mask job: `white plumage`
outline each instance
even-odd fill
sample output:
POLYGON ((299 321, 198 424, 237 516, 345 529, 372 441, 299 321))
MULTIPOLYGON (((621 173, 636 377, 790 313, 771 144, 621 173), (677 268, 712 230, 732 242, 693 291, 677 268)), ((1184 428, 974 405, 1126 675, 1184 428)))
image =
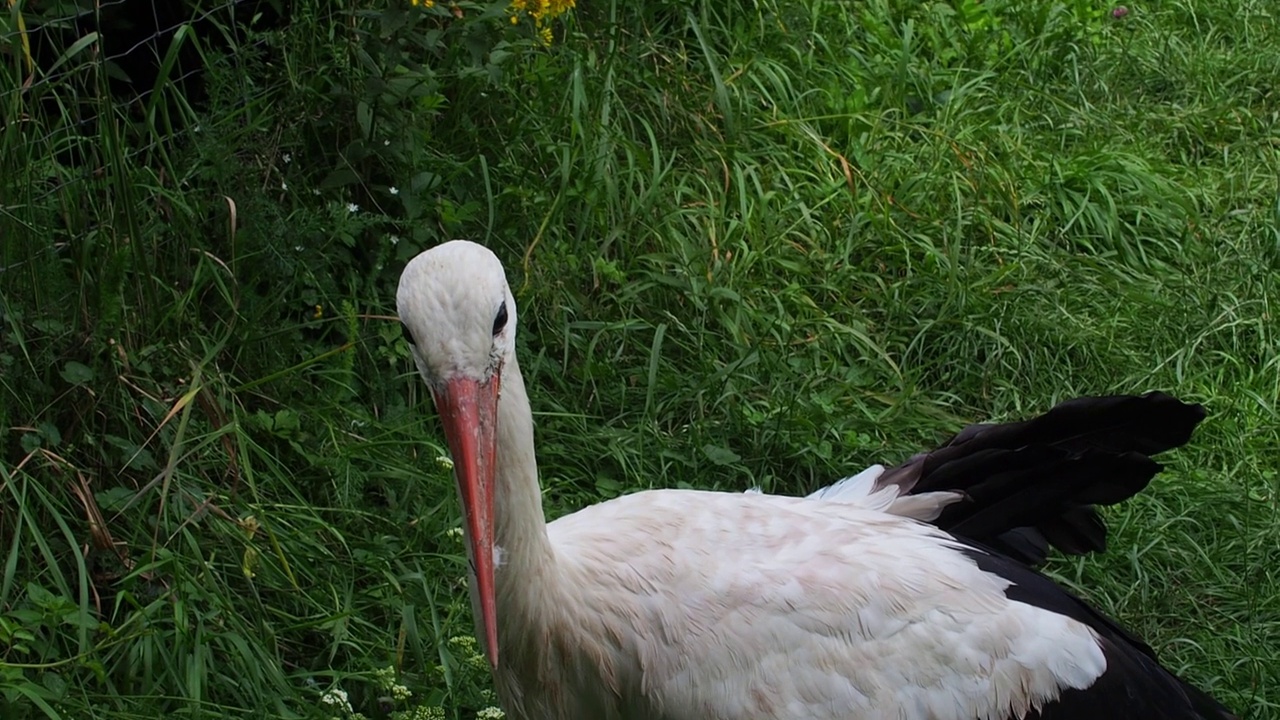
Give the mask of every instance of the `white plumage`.
MULTIPOLYGON (((1105 660, 1089 627, 1044 610, 1006 599, 1006 581, 982 571, 940 530, 848 504, 769 496, 664 490, 641 493, 588 508, 548 525, 550 544, 558 550, 552 586, 570 591, 554 601, 571 618, 586 619, 569 648, 612 637, 613 648, 594 649, 627 674, 617 684, 638 683, 639 693, 651 699, 653 717, 796 718, 873 717, 926 717, 941 720, 1020 716, 1030 707, 1056 697, 1062 686, 1085 688, 1105 669, 1105 660), (628 658, 650 659, 641 674, 628 658)), ((562 717, 542 710, 530 717, 562 717)))
MULTIPOLYGON (((403 272, 397 302, 419 369, 434 394, 454 458, 472 567, 471 598, 502 706, 516 720, 835 720, 848 718, 958 720, 1077 717, 1230 718, 1228 711, 1157 666, 1146 647, 1032 570, 942 529, 966 526, 996 545, 1026 537, 1001 534, 1026 524, 1040 540, 1088 549, 1099 539, 1078 513, 1041 517, 999 472, 1039 457, 1029 449, 972 454, 994 480, 985 485, 937 480, 960 471, 930 471, 928 457, 888 472, 878 465, 807 498, 676 490, 645 491, 601 503, 547 524, 541 509, 529 406, 514 350, 516 307, 497 257, 476 244, 453 241, 419 255, 403 272), (1070 539, 1080 527, 1087 540, 1070 539)), ((1155 471, 1133 459, 1103 461, 1082 450, 1077 469, 1118 467, 1131 474, 1155 471)), ((1069 491, 1080 504, 1116 501, 1117 490, 1102 482, 1069 491)))

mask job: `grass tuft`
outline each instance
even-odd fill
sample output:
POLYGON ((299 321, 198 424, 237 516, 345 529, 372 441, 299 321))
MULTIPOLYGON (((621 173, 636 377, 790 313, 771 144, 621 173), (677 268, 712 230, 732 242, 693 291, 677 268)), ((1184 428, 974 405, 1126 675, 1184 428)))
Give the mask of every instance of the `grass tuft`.
POLYGON ((456 502, 439 432, 392 315, 396 277, 410 256, 452 236, 484 241, 504 258, 521 307, 520 352, 534 404, 547 508, 552 516, 635 489, 663 486, 804 493, 874 461, 896 462, 970 421, 1024 417, 1074 395, 1161 389, 1207 405, 1211 416, 1150 491, 1110 513, 1111 550, 1105 557, 1054 561, 1050 571, 1150 641, 1167 664, 1250 719, 1280 718, 1279 479, 1272 457, 1280 432, 1276 275, 1280 270, 1280 102, 1273 87, 1280 48, 1276 11, 1262 0, 1220 7, 1204 0, 1135 4, 1121 17, 1087 2, 762 0, 585 4, 553 23, 549 46, 531 22, 509 24, 507 2, 484 2, 456 17, 448 7, 306 0, 275 22, 198 1, 154 57, 155 74, 122 93, 109 16, 94 15, 98 36, 51 10, 17 2, 0 19, 0 616, 0 715, 7 717, 471 717, 494 700, 471 634, 456 502), (189 93, 191 54, 202 59, 200 94, 189 93))

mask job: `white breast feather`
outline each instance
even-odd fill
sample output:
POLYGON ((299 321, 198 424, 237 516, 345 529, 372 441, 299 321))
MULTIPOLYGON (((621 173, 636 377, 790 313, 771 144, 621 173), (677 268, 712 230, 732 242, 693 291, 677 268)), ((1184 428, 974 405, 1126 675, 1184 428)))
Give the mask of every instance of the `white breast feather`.
MULTIPOLYGON (((1092 629, 1071 619, 1005 598, 1005 580, 980 570, 945 533, 929 526, 847 503, 758 495, 653 490, 597 505, 552 523, 547 530, 561 557, 585 637, 618 639, 608 653, 619 658, 621 692, 643 693, 654 720, 803 720, 931 718, 935 720, 1004 720, 1056 698, 1064 688, 1086 688, 1105 670, 1106 662, 1092 629)), ((630 717, 625 697, 611 716, 630 717)))

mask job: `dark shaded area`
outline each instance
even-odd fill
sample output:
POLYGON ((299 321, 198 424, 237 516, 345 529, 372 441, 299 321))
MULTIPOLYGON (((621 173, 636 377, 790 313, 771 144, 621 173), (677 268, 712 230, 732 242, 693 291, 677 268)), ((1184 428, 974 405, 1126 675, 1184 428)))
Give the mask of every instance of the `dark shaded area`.
MULTIPOLYGON (((121 101, 146 98, 155 88, 165 60, 180 28, 189 26, 203 49, 210 54, 228 51, 231 40, 249 29, 265 30, 283 27, 289 21, 290 3, 284 0, 181 0, 172 3, 160 0, 109 0, 101 3, 77 2, 31 3, 28 21, 32 55, 37 67, 49 68, 78 41, 94 33, 98 34, 98 51, 104 62, 107 86, 114 99, 121 101)), ((185 42, 180 46, 168 79, 178 85, 188 102, 195 106, 202 105, 208 98, 203 75, 204 61, 195 43, 185 42)))

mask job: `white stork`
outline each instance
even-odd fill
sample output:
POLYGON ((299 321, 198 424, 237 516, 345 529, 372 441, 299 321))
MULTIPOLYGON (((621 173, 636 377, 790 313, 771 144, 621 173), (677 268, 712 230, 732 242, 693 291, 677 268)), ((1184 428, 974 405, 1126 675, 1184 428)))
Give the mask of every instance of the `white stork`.
POLYGON ((626 495, 547 523, 541 505, 530 408, 515 353, 516 306, 498 258, 479 245, 457 240, 422 253, 403 270, 396 303, 416 360, 442 418, 464 510, 473 606, 501 705, 515 720, 984 720, 1072 718, 1230 719, 1230 711, 1159 666, 1148 647, 1059 586, 991 546, 1034 560, 1046 541, 1080 553, 1098 547, 1106 532, 1086 504, 1115 502, 1140 490, 1159 467, 1144 454, 1185 442, 1203 410, 1163 396, 1098 399, 1105 408, 1092 415, 1088 401, 1022 425, 971 428, 940 450, 883 474, 875 469, 812 498, 659 489, 626 495), (1146 435, 1106 413, 1163 428, 1146 435))

